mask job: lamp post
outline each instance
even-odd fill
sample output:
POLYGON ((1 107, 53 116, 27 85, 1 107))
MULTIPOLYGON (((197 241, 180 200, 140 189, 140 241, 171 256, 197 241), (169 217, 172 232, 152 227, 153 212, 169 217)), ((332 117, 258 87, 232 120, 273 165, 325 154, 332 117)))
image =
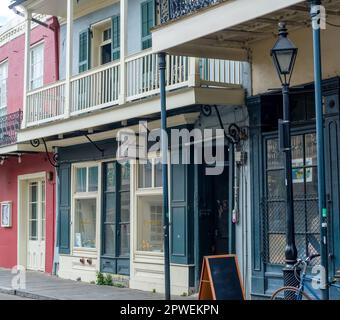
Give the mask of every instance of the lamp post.
MULTIPOLYGON (((284 284, 286 286, 298 286, 298 281, 295 276, 293 267, 296 262, 297 256, 297 251, 295 243, 294 209, 293 192, 292 165, 291 137, 290 126, 289 86, 297 55, 298 50, 292 42, 287 37, 288 33, 285 23, 281 22, 279 24, 279 38, 271 51, 272 58, 282 85, 283 105, 283 120, 279 120, 279 134, 280 150, 285 153, 285 176, 286 198, 286 236, 285 259, 286 264, 283 270, 284 284)), ((285 297, 288 299, 291 297, 285 297)))

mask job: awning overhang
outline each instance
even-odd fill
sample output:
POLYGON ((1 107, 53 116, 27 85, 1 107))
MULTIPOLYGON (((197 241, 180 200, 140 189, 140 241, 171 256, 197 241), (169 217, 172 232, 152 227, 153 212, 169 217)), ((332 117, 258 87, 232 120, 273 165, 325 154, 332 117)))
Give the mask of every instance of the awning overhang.
MULTIPOLYGON (((230 0, 184 17, 166 23, 155 28, 152 33, 154 52, 166 52, 170 54, 197 56, 211 58, 247 61, 251 59, 251 48, 253 44, 265 39, 277 37, 277 26, 279 21, 285 21, 291 32, 298 29, 309 27, 311 23, 308 1, 294 0, 230 0)), ((340 16, 340 0, 325 0, 321 3, 326 7, 327 16, 340 16)))

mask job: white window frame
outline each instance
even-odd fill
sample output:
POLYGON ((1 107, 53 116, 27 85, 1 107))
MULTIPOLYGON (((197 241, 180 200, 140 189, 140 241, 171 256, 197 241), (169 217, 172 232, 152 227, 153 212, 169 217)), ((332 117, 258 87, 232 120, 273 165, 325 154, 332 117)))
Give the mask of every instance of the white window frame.
POLYGON ((0 63, 0 116, 4 116, 7 115, 8 111, 8 61, 6 58, 6 60, 0 63), (2 103, 3 99, 6 102, 2 103))
POLYGON ((101 174, 102 162, 85 162, 83 163, 78 163, 72 164, 72 174, 71 191, 72 189, 71 198, 71 249, 72 255, 81 256, 85 253, 96 259, 97 255, 100 251, 100 222, 101 210, 100 212, 101 204, 101 183, 102 179, 101 174), (80 200, 83 199, 96 199, 96 224, 95 228, 96 232, 95 241, 95 248, 75 247, 74 243, 75 237, 75 215, 76 205, 75 207, 76 200, 80 200), (82 192, 76 192, 77 174, 77 169, 82 168, 87 168, 86 184, 88 189, 89 173, 88 169, 92 167, 98 167, 98 186, 97 191, 89 192, 90 191, 82 192))
MULTIPOLYGON (((151 160, 153 164, 152 169, 152 187, 144 188, 139 188, 139 161, 136 161, 135 166, 135 193, 134 200, 135 198, 134 211, 134 228, 133 228, 135 236, 134 239, 134 263, 139 262, 138 260, 144 261, 144 258, 151 258, 154 262, 159 263, 163 263, 162 257, 164 256, 164 252, 160 252, 144 251, 138 249, 139 245, 138 246, 139 228, 138 229, 139 221, 139 214, 138 209, 139 199, 144 196, 163 196, 163 187, 155 187, 155 160, 158 159, 161 161, 161 157, 159 152, 155 152, 148 155, 148 160, 151 160)), ((168 163, 168 176, 170 177, 170 166, 168 163)), ((169 191, 169 200, 170 198, 170 188, 168 188, 169 191)), ((168 183, 168 187, 170 186, 170 178, 168 183)), ((170 209, 170 200, 169 202, 169 211, 170 209)))
POLYGON ((44 84, 44 42, 40 42, 31 47, 30 52, 30 90, 35 90, 42 87, 44 84), (34 52, 38 51, 36 50, 41 50, 41 61, 38 61, 42 64, 41 67, 41 74, 37 75, 34 74, 34 66, 38 65, 38 63, 33 64, 32 61, 34 52))
MULTIPOLYGON (((97 38, 91 41, 91 48, 92 56, 94 56, 93 53, 99 56, 93 61, 98 63, 93 67, 102 66, 103 66, 102 61, 102 47, 108 44, 112 44, 112 23, 110 17, 109 19, 105 19, 96 23, 91 25, 91 30, 94 34, 93 38, 97 38), (105 31, 110 28, 111 28, 111 38, 105 41, 104 40, 104 31, 105 31), (98 46, 95 46, 97 42, 98 46)), ((112 61, 112 45, 111 47, 111 63, 112 61)))

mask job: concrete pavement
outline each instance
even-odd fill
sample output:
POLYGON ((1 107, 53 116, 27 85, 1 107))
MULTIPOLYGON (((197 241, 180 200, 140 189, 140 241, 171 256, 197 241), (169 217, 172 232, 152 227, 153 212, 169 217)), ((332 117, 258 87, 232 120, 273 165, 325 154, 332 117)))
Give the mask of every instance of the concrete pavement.
MULTIPOLYGON (((26 288, 15 290, 12 289, 12 281, 14 276, 9 269, 0 269, 0 293, 10 294, 30 299, 49 300, 164 300, 164 295, 157 293, 148 292, 130 289, 128 288, 121 288, 106 286, 101 286, 68 280, 63 279, 42 273, 26 271, 26 288)), ((196 297, 179 297, 177 296, 173 299, 188 299, 192 300, 196 297)))

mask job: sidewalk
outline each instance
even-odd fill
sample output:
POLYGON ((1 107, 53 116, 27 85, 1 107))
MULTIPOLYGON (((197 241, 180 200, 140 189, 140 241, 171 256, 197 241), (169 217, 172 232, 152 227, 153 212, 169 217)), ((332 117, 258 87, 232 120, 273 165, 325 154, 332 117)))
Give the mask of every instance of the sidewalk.
MULTIPOLYGON (((11 288, 11 284, 13 277, 10 270, 0 268, 0 293, 10 294, 33 299, 42 300, 164 300, 164 295, 157 293, 148 292, 130 289, 105 286, 101 286, 68 280, 58 278, 58 277, 36 272, 26 271, 26 289, 14 290, 11 288)), ((173 299, 188 299, 192 300, 196 297, 184 297, 174 296, 173 299)))

